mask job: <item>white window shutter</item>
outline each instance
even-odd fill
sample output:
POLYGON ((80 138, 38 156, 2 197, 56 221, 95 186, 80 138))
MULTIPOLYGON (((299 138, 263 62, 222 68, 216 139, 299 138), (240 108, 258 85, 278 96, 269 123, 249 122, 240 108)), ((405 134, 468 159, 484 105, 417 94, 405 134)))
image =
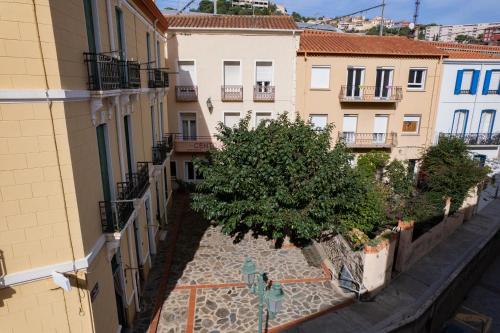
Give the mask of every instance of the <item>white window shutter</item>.
POLYGON ((328 89, 330 86, 330 67, 326 66, 313 66, 311 72, 311 88, 322 89, 328 89))
POLYGON ((240 68, 240 63, 237 61, 225 61, 224 64, 224 85, 230 86, 233 85, 241 85, 240 68))
POLYGON ((256 67, 256 81, 259 82, 272 82, 273 80, 273 69, 272 62, 257 62, 256 67))

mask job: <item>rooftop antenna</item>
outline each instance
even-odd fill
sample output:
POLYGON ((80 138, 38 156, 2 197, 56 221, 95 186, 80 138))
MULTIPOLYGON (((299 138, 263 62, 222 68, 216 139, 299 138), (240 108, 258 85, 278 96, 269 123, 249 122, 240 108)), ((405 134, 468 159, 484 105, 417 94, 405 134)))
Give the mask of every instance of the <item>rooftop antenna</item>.
POLYGON ((383 36, 384 22, 384 14, 385 4, 385 0, 382 0, 382 3, 381 8, 382 6, 381 13, 381 18, 379 34, 381 36, 383 36))
POLYGON ((418 39, 419 31, 418 27, 417 26, 417 21, 419 14, 419 9, 421 1, 420 0, 416 0, 415 3, 415 11, 413 16, 414 32, 415 39, 418 39))

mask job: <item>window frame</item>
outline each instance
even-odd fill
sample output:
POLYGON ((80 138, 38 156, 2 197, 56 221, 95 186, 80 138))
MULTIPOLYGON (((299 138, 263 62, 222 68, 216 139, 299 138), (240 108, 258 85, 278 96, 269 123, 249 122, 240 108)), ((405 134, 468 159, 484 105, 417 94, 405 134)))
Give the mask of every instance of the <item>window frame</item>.
POLYGON ((468 120, 470 111, 467 109, 456 109, 455 111, 454 109, 453 115, 452 124, 450 132, 452 134, 458 134, 465 135, 465 134, 467 131, 468 120), (465 119, 463 131, 460 133, 456 132, 453 132, 456 115, 459 112, 464 112, 465 114, 465 119))
POLYGON ((198 178, 197 175, 193 160, 184 160, 184 181, 187 182, 194 182, 203 180, 203 178, 198 178), (193 172, 194 177, 193 179, 189 179, 188 176, 188 171, 187 164, 190 163, 193 165, 193 172))
POLYGON ((221 86, 243 86, 243 70, 242 72, 243 65, 243 61, 240 59, 222 59, 221 78, 221 82, 222 82, 221 86), (233 85, 226 85, 225 80, 226 82, 225 71, 225 63, 227 62, 238 62, 239 64, 239 84, 233 85))
MULTIPOLYGON (((178 75, 176 75, 176 85, 181 86, 180 81, 180 73, 181 63, 193 62, 193 78, 191 86, 197 86, 197 63, 195 59, 178 59, 176 62, 176 67, 178 75)), ((190 85, 185 85, 188 86, 190 85)))
POLYGON ((311 65, 310 78, 310 90, 327 91, 331 90, 331 76, 332 66, 330 65, 311 65), (327 68, 329 72, 328 79, 328 87, 317 87, 313 86, 313 69, 315 68, 327 68))
MULTIPOLYGON (((409 70, 408 75, 410 75, 411 71, 422 71, 422 81, 420 84, 422 85, 419 87, 411 87, 408 85, 413 84, 417 84, 413 82, 414 83, 409 82, 409 76, 408 79, 407 86, 407 90, 412 91, 424 91, 426 86, 426 81, 428 68, 418 67, 411 67, 409 70)), ((416 74, 415 77, 416 79, 416 74)))
POLYGON ((487 133, 485 134, 491 135, 493 132, 495 119, 496 117, 496 110, 494 109, 482 109, 481 112, 478 124, 478 128, 477 133, 481 133, 480 131, 483 118, 483 114, 487 113, 491 113, 492 114, 492 118, 490 126, 487 133))
POLYGON ((259 123, 257 121, 257 115, 260 114, 269 114, 271 120, 274 119, 274 116, 272 111, 257 111, 255 112, 254 121, 254 128, 258 127, 259 125, 259 123))
POLYGON ((329 123, 328 122, 328 114, 324 113, 323 114, 317 113, 313 113, 315 114, 309 114, 309 119, 311 123, 311 127, 313 125, 312 118, 315 116, 325 117, 326 118, 325 127, 321 128, 322 127, 313 127, 314 130, 324 130, 329 123))
POLYGON ((421 126, 422 116, 421 114, 404 114, 403 117, 403 123, 401 129, 401 134, 404 135, 420 135, 420 130, 421 126), (404 131, 404 124, 406 120, 404 119, 407 117, 419 118, 418 119, 416 131, 404 131))
MULTIPOLYGON (((241 112, 237 111, 224 111, 222 114, 222 122, 225 126, 229 126, 225 123, 226 117, 226 115, 235 115, 237 114, 239 119, 238 122, 238 124, 240 120, 241 122, 241 112)), ((236 126, 235 127, 231 127, 231 128, 235 128, 236 126)))
POLYGON ((257 63, 262 62, 270 62, 272 67, 272 79, 270 83, 270 86, 275 86, 275 61, 270 59, 256 59, 254 62, 254 77, 253 82, 254 86, 257 86, 257 63))

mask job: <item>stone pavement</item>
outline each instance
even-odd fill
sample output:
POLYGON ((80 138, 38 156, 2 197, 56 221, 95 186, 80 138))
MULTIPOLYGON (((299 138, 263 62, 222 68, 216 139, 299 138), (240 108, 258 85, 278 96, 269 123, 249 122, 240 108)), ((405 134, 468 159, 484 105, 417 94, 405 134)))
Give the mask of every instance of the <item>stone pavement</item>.
POLYGON ((350 304, 351 301, 332 287, 323 267, 315 267, 308 264, 301 249, 291 246, 275 249, 273 242, 247 235, 239 242, 221 233, 220 228, 211 225, 187 207, 188 196, 181 195, 176 198, 177 221, 180 225, 178 234, 173 238, 174 231, 169 233, 170 243, 174 242, 175 248, 172 257, 167 251, 160 254, 163 258, 157 262, 164 267, 162 273, 154 275, 146 286, 148 297, 144 304, 145 310, 137 319, 134 332, 145 332, 148 325, 148 332, 176 333, 185 332, 215 333, 236 332, 255 332, 257 327, 257 299, 242 282, 241 269, 245 256, 251 257, 260 271, 268 273, 269 279, 282 283, 285 296, 283 308, 276 319, 268 321, 269 332, 275 332, 289 324, 299 322, 310 316, 350 304), (154 309, 156 301, 159 305, 154 309))
MULTIPOLYGON (((495 236, 500 229, 500 199, 493 201, 470 220, 464 224, 447 239, 433 249, 429 254, 418 261, 411 268, 394 279, 391 284, 370 302, 359 302, 343 309, 323 315, 290 328, 284 332, 299 333, 309 332, 313 333, 332 332, 332 326, 336 333, 353 332, 390 332, 411 323, 425 313, 453 282, 462 270, 466 270, 478 254, 495 236)), ((491 279, 498 289, 498 274, 491 279)))

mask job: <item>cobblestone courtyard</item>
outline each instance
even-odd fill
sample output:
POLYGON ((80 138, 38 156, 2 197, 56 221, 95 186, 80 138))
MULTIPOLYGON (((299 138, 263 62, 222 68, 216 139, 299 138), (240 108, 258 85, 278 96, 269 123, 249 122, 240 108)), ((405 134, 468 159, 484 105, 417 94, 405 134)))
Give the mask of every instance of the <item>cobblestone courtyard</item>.
MULTIPOLYGON (((153 299, 159 300, 161 307, 150 325, 150 320, 139 320, 134 331, 145 332, 148 328, 151 332, 171 333, 192 332, 208 333, 251 332, 257 331, 257 304, 258 300, 242 282, 241 269, 245 256, 251 257, 260 271, 268 273, 269 279, 282 283, 285 296, 282 312, 274 319, 268 322, 269 332, 276 331, 281 326, 341 304, 347 301, 330 284, 323 268, 309 265, 300 249, 292 246, 275 249, 274 243, 261 237, 257 239, 248 234, 240 241, 235 243, 233 238, 221 233, 220 228, 212 226, 197 215, 188 210, 178 217, 180 224, 177 237, 168 237, 169 241, 174 241, 175 245, 168 277, 157 273, 146 292, 161 294, 148 300, 145 306, 151 314, 153 299), (162 295, 162 301, 157 297, 162 295)), ((189 206, 187 202, 176 202, 176 207, 189 206)), ((158 258, 159 266, 164 262, 163 258, 158 258)), ((176 200, 188 200, 187 195, 176 200)), ((169 256, 165 252, 158 255, 169 256)))

